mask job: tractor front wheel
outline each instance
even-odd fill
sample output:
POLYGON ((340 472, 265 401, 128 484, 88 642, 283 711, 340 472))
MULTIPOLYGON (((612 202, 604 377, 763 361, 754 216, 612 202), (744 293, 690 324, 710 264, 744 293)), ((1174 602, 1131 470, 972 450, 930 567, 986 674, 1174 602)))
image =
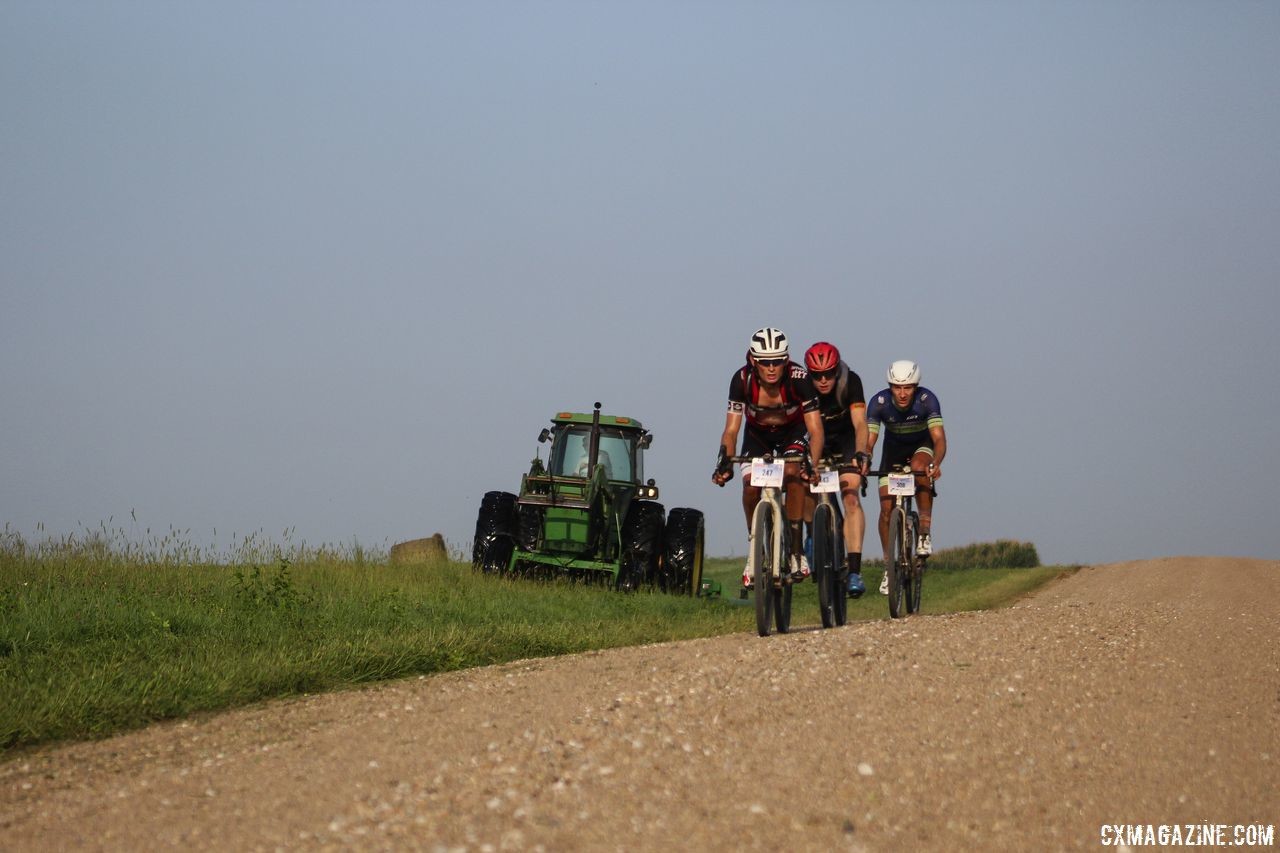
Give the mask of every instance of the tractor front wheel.
POLYGON ((700 592, 704 554, 705 525, 703 513, 697 509, 685 508, 674 508, 668 514, 665 532, 665 546, 664 559, 659 578, 659 585, 665 592, 697 596, 700 592))
POLYGON ((615 579, 615 588, 624 591, 633 591, 655 582, 663 553, 663 531, 665 510, 661 504, 651 501, 633 501, 627 513, 621 534, 621 549, 618 573, 615 579))

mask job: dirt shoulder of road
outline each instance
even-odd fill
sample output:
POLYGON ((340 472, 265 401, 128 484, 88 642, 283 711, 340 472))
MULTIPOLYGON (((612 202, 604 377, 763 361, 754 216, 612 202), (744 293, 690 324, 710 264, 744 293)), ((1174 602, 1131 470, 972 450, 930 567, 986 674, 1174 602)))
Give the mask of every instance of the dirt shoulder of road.
POLYGON ((0 765, 0 849, 306 848, 528 850, 794 849, 1099 848, 1105 825, 1278 825, 1280 815, 1280 561, 1182 557, 1083 568, 1006 610, 859 623, 836 630, 803 629, 784 636, 737 635, 523 662, 284 702, 152 728, 102 741, 39 751, 0 765))

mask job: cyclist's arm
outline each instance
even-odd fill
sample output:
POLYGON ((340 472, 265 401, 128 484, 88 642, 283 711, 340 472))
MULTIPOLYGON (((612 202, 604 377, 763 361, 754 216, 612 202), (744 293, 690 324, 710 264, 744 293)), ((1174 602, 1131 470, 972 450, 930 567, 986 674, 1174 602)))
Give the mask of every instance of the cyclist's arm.
POLYGON ((869 466, 870 443, 865 404, 855 403, 850 406, 850 415, 855 433, 855 451, 862 451, 868 454, 867 462, 869 466))
POLYGON ((879 422, 873 421, 868 423, 867 450, 869 463, 878 439, 880 426, 879 422))
POLYGON ((726 421, 721 440, 721 446, 726 456, 735 455, 743 418, 742 412, 730 410, 726 414, 726 421))
POLYGON ((940 423, 929 428, 930 435, 933 441, 933 455, 934 477, 936 479, 940 477, 940 473, 941 463, 946 454, 947 444, 944 426, 940 423))
POLYGON ((814 472, 818 470, 818 460, 821 458, 825 439, 825 432, 820 410, 804 412, 804 422, 809 435, 809 444, 811 467, 814 472))

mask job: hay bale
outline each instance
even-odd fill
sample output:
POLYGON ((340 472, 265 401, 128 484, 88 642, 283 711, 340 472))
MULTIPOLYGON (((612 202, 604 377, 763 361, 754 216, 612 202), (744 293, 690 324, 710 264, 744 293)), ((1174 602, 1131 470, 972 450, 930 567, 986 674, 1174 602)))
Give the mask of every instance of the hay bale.
POLYGON ((447 561, 448 553, 442 534, 437 532, 431 537, 416 539, 398 543, 391 547, 389 557, 391 563, 403 565, 431 563, 447 561))

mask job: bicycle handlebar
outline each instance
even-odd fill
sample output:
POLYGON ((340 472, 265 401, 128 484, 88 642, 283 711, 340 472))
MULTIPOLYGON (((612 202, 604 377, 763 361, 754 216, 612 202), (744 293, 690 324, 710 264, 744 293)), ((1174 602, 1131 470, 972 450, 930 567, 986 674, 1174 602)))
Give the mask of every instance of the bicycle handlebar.
POLYGON ((730 455, 725 453, 722 445, 718 451, 716 473, 725 472, 732 478, 732 465, 736 463, 751 463, 757 458, 762 458, 769 462, 802 463, 806 474, 811 476, 814 471, 812 464, 807 454, 787 454, 775 456, 771 453, 765 454, 761 457, 742 455, 730 455))
MULTIPOLYGON (((905 469, 901 467, 894 467, 888 470, 883 470, 869 471, 863 479, 861 489, 861 495, 866 496, 867 480, 871 477, 882 478, 890 474, 910 474, 916 476, 926 476, 930 474, 929 470, 905 469)), ((931 483, 934 479, 930 476, 931 483)))

